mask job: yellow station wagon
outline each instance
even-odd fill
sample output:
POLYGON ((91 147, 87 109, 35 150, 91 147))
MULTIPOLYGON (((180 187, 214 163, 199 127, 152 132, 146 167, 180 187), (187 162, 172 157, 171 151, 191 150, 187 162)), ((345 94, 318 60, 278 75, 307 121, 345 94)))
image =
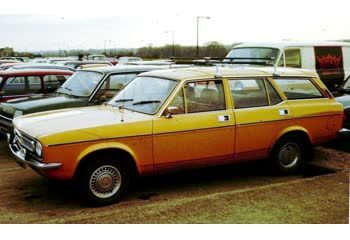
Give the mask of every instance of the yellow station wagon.
POLYGON ((212 67, 214 68, 193 68, 155 71, 141 74, 125 87, 119 94, 106 104, 99 106, 52 111, 23 116, 14 120, 15 135, 8 144, 19 165, 28 165, 41 174, 51 178, 76 181, 78 189, 87 201, 98 204, 107 204, 117 201, 125 191, 131 176, 135 173, 140 175, 153 174, 166 170, 202 166, 216 165, 248 160, 269 158, 274 168, 283 173, 294 173, 308 157, 312 145, 318 144, 334 139, 341 128, 344 114, 342 107, 333 97, 315 73, 303 70, 289 69, 212 67))

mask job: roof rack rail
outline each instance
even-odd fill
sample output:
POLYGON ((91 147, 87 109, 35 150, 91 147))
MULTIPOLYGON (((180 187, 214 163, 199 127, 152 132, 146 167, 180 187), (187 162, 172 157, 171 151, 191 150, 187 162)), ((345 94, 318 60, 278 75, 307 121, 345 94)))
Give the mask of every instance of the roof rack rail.
POLYGON ((214 66, 218 64, 226 65, 229 64, 245 64, 258 65, 269 66, 273 66, 274 64, 268 62, 274 60, 276 59, 274 57, 264 58, 253 58, 243 57, 245 58, 239 57, 232 58, 228 57, 220 57, 222 58, 216 57, 205 57, 201 58, 191 57, 171 57, 170 59, 176 63, 177 64, 191 64, 199 66, 214 66))

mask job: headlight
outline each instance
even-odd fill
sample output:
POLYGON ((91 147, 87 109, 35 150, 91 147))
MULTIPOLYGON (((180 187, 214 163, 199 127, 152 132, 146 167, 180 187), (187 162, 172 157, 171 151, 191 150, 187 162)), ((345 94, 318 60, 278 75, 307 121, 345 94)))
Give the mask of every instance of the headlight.
POLYGON ((40 143, 41 142, 36 142, 35 150, 37 155, 40 157, 42 156, 42 147, 40 143))
POLYGON ((18 117, 23 115, 23 111, 20 111, 16 110, 13 117, 14 118, 18 117))

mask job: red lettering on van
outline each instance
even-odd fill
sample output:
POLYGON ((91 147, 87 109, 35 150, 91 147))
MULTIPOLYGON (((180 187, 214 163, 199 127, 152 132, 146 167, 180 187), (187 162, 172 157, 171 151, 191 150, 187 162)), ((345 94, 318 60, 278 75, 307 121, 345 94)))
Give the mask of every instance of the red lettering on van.
POLYGON ((321 69, 328 68, 339 68, 340 66, 341 61, 341 57, 331 56, 329 53, 327 56, 317 57, 316 58, 318 62, 319 66, 321 69))

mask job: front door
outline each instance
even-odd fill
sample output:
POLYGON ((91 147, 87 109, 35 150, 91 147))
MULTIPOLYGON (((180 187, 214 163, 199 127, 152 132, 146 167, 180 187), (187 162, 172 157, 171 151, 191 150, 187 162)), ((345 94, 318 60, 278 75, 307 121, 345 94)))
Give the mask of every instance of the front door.
POLYGON ((154 162, 157 170, 162 170, 187 166, 188 167, 213 164, 219 164, 232 159, 234 152, 235 128, 234 130, 235 120, 232 110, 227 110, 222 81, 214 80, 216 81, 195 81, 186 83, 169 106, 168 109, 173 109, 171 118, 163 116, 154 121, 154 135, 153 139, 154 153, 154 162))

